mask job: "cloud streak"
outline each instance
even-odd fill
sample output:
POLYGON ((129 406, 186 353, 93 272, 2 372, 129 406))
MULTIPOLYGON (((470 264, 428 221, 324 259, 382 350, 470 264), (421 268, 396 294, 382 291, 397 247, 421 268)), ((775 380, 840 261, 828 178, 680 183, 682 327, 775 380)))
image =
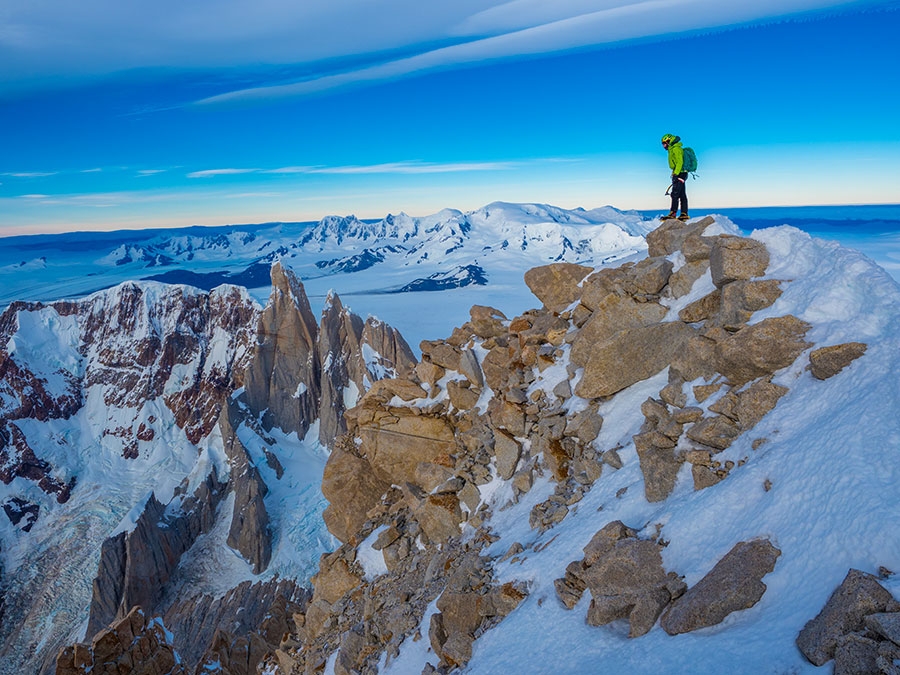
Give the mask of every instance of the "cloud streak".
POLYGON ((768 20, 799 13, 883 5, 887 0, 755 0, 751 2, 712 0, 515 0, 436 0, 425 5, 418 0, 304 0, 258 0, 251 5, 241 0, 198 0, 188 3, 165 2, 164 10, 154 4, 99 0, 77 4, 62 0, 31 0, 6 7, 0 33, 0 93, 49 81, 105 75, 134 68, 172 68, 196 70, 251 68, 260 63, 307 65, 319 75, 297 82, 247 88, 204 99, 209 102, 271 96, 302 95, 385 80, 439 68, 454 68, 477 62, 548 53, 768 20), (391 52, 415 55, 399 59, 385 58, 391 52), (339 65, 350 60, 359 65, 350 70, 339 65))
POLYGON ((559 0, 551 8, 534 0, 514 0, 498 4, 461 22, 457 28, 463 37, 475 32, 496 32, 492 35, 428 51, 416 55, 354 70, 286 84, 253 87, 217 95, 197 102, 204 105, 292 96, 304 96, 396 79, 428 72, 520 57, 550 54, 595 46, 604 46, 640 39, 718 29, 768 20, 811 11, 851 6, 878 4, 877 0, 758 0, 748 3, 712 0, 559 0))
POLYGON ((432 163, 413 160, 367 165, 325 166, 289 166, 272 169, 244 168, 225 168, 196 171, 187 174, 187 178, 206 178, 220 176, 247 174, 274 174, 295 175, 328 174, 342 175, 359 174, 426 174, 483 171, 502 171, 516 168, 520 164, 513 162, 501 162, 495 161, 483 162, 432 163))

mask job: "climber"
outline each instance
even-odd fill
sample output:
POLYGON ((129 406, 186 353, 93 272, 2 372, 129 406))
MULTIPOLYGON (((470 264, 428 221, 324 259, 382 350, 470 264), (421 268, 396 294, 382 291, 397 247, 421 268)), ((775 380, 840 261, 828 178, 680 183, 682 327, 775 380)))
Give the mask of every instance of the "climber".
POLYGON ((671 189, 671 205, 670 212, 661 218, 663 219, 676 218, 676 212, 680 205, 681 211, 678 219, 684 221, 689 220, 688 209, 688 200, 686 192, 686 181, 688 173, 684 166, 684 158, 683 147, 679 136, 671 134, 664 134, 661 139, 662 145, 668 152, 668 162, 671 173, 672 184, 671 189))

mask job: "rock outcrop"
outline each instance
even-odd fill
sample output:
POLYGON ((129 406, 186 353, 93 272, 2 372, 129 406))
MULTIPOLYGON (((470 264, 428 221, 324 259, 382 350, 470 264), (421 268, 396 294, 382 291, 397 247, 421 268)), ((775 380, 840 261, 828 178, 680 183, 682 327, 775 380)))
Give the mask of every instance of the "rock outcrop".
POLYGON ((852 568, 841 584, 832 594, 819 614, 808 622, 797 637, 797 646, 806 658, 818 667, 835 658, 835 672, 850 673, 893 673, 893 663, 900 655, 900 635, 896 630, 900 615, 900 603, 879 582, 873 575, 852 568))
POLYGON ((670 635, 684 633, 721 623, 730 613, 752 607, 760 600, 767 588, 761 579, 774 569, 777 558, 781 552, 765 539, 737 543, 698 583, 691 587, 667 608, 661 619, 661 626, 670 635))
POLYGON ((266 430, 277 426, 288 432, 295 432, 302 438, 317 415, 320 389, 319 378, 319 361, 316 357, 318 328, 301 281, 289 270, 276 263, 272 268, 272 291, 267 305, 259 317, 256 343, 251 361, 246 369, 243 399, 255 416, 260 416, 266 430))
POLYGON ((271 535, 269 531, 269 518, 264 499, 269 490, 247 451, 241 443, 234 429, 236 420, 240 420, 237 404, 230 402, 223 410, 220 422, 220 428, 225 452, 231 467, 228 486, 235 496, 230 528, 226 544, 237 551, 252 565, 253 573, 258 574, 265 570, 271 558, 271 535))
POLYGON ((558 596, 567 608, 572 609, 586 589, 590 591, 592 599, 587 614, 587 624, 595 626, 605 625, 617 619, 626 619, 629 624, 629 637, 638 637, 648 632, 671 601, 684 593, 686 586, 677 574, 663 570, 661 547, 656 541, 638 539, 635 532, 619 521, 613 521, 597 532, 584 549, 584 558, 567 566, 565 577, 555 581, 558 596))
POLYGON ((189 671, 183 666, 171 642, 171 637, 162 621, 157 618, 149 620, 142 609, 135 607, 126 615, 96 635, 89 645, 80 643, 63 649, 56 659, 56 675, 82 675, 88 673, 129 673, 135 675, 188 675, 189 671))
POLYGON ((168 509, 151 494, 133 528, 108 539, 103 544, 98 574, 93 583, 93 593, 86 635, 87 640, 113 622, 123 617, 134 607, 141 607, 147 612, 153 611, 164 593, 166 584, 184 552, 188 550, 199 534, 209 530, 215 519, 216 509, 225 491, 216 478, 215 473, 211 473, 192 495, 184 494, 185 482, 170 504, 174 508, 168 509))

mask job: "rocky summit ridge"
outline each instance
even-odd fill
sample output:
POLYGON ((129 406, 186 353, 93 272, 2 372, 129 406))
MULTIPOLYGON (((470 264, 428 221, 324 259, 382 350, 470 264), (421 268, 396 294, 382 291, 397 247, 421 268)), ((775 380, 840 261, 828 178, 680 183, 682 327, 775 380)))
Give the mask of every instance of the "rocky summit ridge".
MULTIPOLYGON (((647 235, 647 257, 613 268, 558 262, 528 270, 524 280, 542 306, 510 318, 494 306, 474 305, 467 320, 445 339, 422 341, 418 363, 391 327, 351 315, 333 295, 316 323, 299 280, 285 268, 273 266, 270 303, 253 309, 240 339, 206 351, 157 376, 167 350, 159 347, 142 360, 153 366, 130 379, 169 401, 193 402, 164 408, 195 454, 208 455, 162 498, 151 493, 104 542, 94 581, 87 632, 53 655, 57 673, 321 673, 580 672, 589 664, 619 672, 671 672, 675 652, 696 673, 751 663, 800 671, 834 661, 835 672, 895 673, 900 661, 900 605, 892 594, 895 561, 872 534, 898 510, 892 499, 867 487, 878 472, 857 458, 887 458, 899 425, 889 418, 850 435, 851 398, 871 402, 898 397, 888 374, 897 360, 897 297, 865 263, 785 230, 746 237, 712 217, 684 223, 669 220, 647 235), (322 521, 333 537, 310 580, 261 578, 283 533, 273 529, 281 477, 291 473, 286 441, 312 432, 330 449, 321 474, 322 521), (179 573, 180 564, 215 529, 252 569, 254 578, 225 592, 196 593, 179 573), (853 545, 828 548, 842 510, 876 521, 841 534, 853 545), (841 449, 848 474, 823 471, 819 447, 830 462, 841 449), (206 372, 217 373, 224 395, 207 398, 206 372), (834 298, 865 297, 866 306, 852 307, 834 298), (857 434, 875 447, 858 450, 857 434)), ((26 396, 4 398, 5 423, 30 441, 37 421, 77 416, 82 401, 100 395, 80 384, 87 370, 80 348, 27 373, 7 346, 9 369, 60 408, 26 406, 26 396)), ((10 345, 37 311, 45 325, 59 320, 43 306, 22 306, 0 318, 10 345)), ((132 463, 150 454, 137 433, 137 456, 127 458, 128 434, 113 435, 115 451, 132 463)), ((6 439, 5 456, 20 458, 17 480, 28 479, 33 461, 6 439)), ((151 421, 128 410, 126 430, 151 421)), ((68 303, 53 312, 81 317, 85 310, 68 303)), ((40 532, 42 512, 18 520, 40 532)), ((62 496, 48 481, 41 504, 62 496)), ((123 366, 121 351, 107 365, 123 366)), ((79 496, 77 474, 69 500, 79 496)))

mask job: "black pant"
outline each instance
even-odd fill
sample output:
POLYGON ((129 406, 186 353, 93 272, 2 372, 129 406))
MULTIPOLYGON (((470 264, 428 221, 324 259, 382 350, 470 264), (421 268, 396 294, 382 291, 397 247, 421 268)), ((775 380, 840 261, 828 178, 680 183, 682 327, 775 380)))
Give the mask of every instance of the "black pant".
POLYGON ((688 213, 688 200, 686 192, 686 180, 689 172, 683 172, 675 177, 673 174, 671 193, 671 213, 676 212, 680 202, 681 213, 688 213))

